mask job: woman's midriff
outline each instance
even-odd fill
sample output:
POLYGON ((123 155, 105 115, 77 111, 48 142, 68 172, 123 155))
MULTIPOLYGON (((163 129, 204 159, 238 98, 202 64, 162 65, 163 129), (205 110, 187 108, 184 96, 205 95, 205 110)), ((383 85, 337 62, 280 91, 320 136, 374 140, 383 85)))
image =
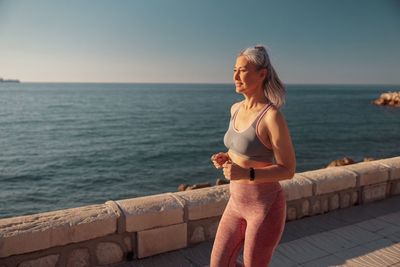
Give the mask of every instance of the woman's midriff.
MULTIPOLYGON (((258 168, 263 168, 274 164, 265 162, 255 161, 243 158, 233 152, 229 150, 228 154, 233 163, 237 164, 238 165, 243 168, 251 168, 249 167, 258 168)), ((261 183, 257 183, 247 180, 242 180, 231 180, 231 183, 245 184, 249 184, 253 185, 255 184, 259 184, 261 183)), ((267 182, 265 183, 272 184, 279 184, 279 182, 267 182)))

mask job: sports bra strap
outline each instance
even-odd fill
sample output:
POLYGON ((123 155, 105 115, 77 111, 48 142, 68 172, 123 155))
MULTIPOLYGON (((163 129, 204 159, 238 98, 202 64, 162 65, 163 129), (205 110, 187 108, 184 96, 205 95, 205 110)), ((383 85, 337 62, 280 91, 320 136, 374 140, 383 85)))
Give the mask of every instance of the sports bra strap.
POLYGON ((258 125, 259 120, 261 120, 261 119, 267 111, 271 105, 271 103, 267 103, 260 113, 258 115, 256 118, 256 120, 255 120, 258 125))
MULTIPOLYGON (((258 123, 258 121, 266 112, 271 105, 271 102, 270 102, 266 104, 259 113, 254 121, 258 123)), ((242 101, 239 106, 235 111, 231 119, 233 120, 236 116, 239 110, 243 104, 243 101, 242 101)))

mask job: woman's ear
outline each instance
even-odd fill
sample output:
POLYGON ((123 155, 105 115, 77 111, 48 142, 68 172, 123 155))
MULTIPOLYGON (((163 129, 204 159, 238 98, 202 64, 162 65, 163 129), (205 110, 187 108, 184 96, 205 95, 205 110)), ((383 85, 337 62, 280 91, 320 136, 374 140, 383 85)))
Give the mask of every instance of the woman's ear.
POLYGON ((265 78, 266 78, 268 74, 268 70, 266 68, 262 68, 260 71, 260 75, 263 80, 265 80, 265 78))

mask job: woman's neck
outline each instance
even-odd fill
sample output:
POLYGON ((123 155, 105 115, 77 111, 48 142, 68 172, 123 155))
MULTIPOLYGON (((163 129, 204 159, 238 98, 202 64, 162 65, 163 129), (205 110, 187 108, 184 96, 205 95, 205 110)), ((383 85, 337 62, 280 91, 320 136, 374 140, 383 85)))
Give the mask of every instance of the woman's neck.
POLYGON ((244 94, 245 101, 244 99, 243 108, 246 110, 251 110, 258 107, 260 105, 264 105, 269 102, 268 98, 264 95, 264 91, 262 90, 261 89, 262 94, 259 93, 257 94, 250 95, 244 94))

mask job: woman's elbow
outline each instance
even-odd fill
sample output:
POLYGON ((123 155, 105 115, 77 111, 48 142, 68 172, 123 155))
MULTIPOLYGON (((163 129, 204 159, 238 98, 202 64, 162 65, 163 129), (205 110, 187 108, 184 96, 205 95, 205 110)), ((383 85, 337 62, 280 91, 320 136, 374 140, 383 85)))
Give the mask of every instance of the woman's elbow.
POLYGON ((296 167, 295 165, 286 169, 289 171, 287 171, 287 175, 286 179, 292 179, 294 176, 296 172, 296 167))

